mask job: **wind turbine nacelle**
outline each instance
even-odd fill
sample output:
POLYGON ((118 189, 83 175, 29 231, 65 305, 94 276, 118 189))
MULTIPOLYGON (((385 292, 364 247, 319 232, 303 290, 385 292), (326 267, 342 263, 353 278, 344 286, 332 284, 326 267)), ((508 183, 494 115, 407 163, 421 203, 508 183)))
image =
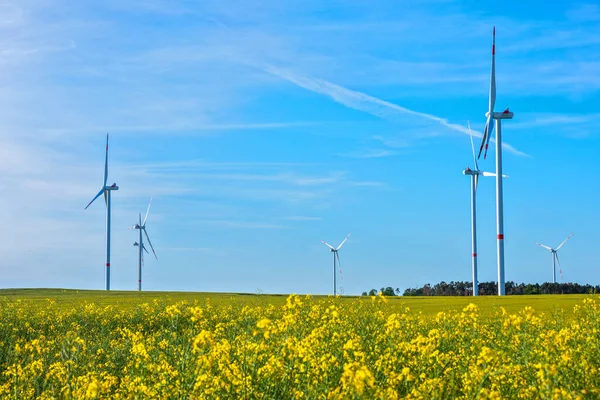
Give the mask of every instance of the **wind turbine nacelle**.
POLYGON ((477 171, 471 170, 471 169, 467 167, 462 173, 465 175, 478 175, 477 171))
POLYGON ((514 113, 507 110, 503 112, 493 112, 492 114, 492 118, 495 119, 512 119, 514 115, 514 113))
POLYGON ((114 183, 110 186, 105 187, 105 190, 117 190, 120 188, 115 184, 117 183, 114 183))

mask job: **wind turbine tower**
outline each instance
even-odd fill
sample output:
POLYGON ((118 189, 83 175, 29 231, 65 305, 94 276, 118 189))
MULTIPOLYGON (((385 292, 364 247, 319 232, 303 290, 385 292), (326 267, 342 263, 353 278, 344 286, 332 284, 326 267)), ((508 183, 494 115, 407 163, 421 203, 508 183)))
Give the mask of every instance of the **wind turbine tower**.
POLYGON ((333 291, 334 297, 337 293, 336 272, 336 259, 338 268, 340 268, 340 274, 341 272, 341 266, 338 252, 350 236, 351 234, 350 232, 337 248, 335 248, 326 242, 324 241, 320 241, 325 245, 330 248, 330 250, 333 254, 333 291))
POLYGON ((496 97, 495 64, 495 26, 493 32, 492 56, 491 74, 489 96, 489 106, 487 114, 486 112, 487 119, 478 158, 480 157, 485 144, 485 149, 484 160, 486 157, 492 129, 492 119, 495 120, 496 130, 496 210, 497 232, 497 256, 498 278, 498 295, 502 296, 505 295, 505 278, 504 255, 504 237, 503 214, 503 191, 502 168, 502 150, 501 121, 504 119, 512 119, 514 115, 508 108, 502 112, 494 112, 494 108, 496 97))
POLYGON ((106 140, 105 161, 104 178, 103 185, 98 193, 88 204, 85 208, 86 209, 99 197, 104 194, 106 209, 106 291, 110 290, 110 266, 111 222, 111 192, 120 189, 115 183, 107 187, 108 169, 108 141, 109 137, 107 133, 106 140))
POLYGON ((476 193, 478 185, 479 176, 494 176, 497 174, 489 172, 483 171, 479 169, 474 147, 470 123, 468 125, 472 150, 472 153, 474 161, 474 169, 467 167, 462 174, 471 176, 471 206, 472 250, 472 272, 473 292, 473 296, 478 296, 478 282, 477 259, 477 244, 476 221, 476 193))
POLYGON ((130 228, 139 230, 139 242, 135 242, 133 246, 138 246, 138 291, 142 291, 142 275, 143 255, 143 251, 148 252, 143 242, 143 237, 142 232, 144 233, 147 239, 153 253, 157 260, 157 256, 154 250, 146 230, 146 223, 151 205, 152 201, 151 197, 145 217, 143 223, 141 217, 141 213, 139 213, 139 223, 130 228))

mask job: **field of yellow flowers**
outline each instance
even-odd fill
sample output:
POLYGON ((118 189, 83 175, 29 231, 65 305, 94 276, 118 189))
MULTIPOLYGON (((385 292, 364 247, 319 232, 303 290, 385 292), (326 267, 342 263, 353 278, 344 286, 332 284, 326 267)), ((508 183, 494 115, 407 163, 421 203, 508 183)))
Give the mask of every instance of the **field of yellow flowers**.
MULTIPOLYGON (((204 300, 167 302, 159 298, 127 307, 91 301, 66 305, 55 300, 0 298, 0 398, 25 399, 256 399, 393 399, 398 398, 441 399, 512 398, 539 399, 600 399, 600 297, 585 296, 571 309, 540 313, 527 306, 518 311, 508 311, 500 305, 482 314, 481 304, 469 303, 459 309, 427 313, 410 308, 409 302, 392 301, 380 296, 364 299, 317 298, 292 295, 275 302, 263 301, 214 302, 209 298, 204 300)), ((447 299, 437 299, 440 306, 447 299)))

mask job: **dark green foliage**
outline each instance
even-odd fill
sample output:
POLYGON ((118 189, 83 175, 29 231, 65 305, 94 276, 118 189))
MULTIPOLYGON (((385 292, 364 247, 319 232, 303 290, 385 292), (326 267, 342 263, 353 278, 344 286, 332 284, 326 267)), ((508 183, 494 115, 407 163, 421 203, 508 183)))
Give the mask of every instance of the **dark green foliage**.
POLYGON ((371 289, 368 293, 363 291, 362 296, 373 296, 378 295, 380 291, 384 296, 395 296, 400 295, 400 290, 399 288, 393 289, 393 288, 389 286, 384 288, 383 287, 379 290, 373 289, 371 289))
MULTIPOLYGON (((579 294, 600 293, 600 285, 594 286, 588 284, 582 285, 575 283, 545 283, 541 284, 536 283, 532 284, 517 284, 512 281, 505 282, 505 291, 506 295, 526 295, 549 294, 579 294)), ((443 281, 433 286, 427 284, 419 288, 409 288, 404 291, 403 296, 472 296, 472 282, 453 282, 447 283, 443 281)), ((479 295, 497 295, 497 282, 479 282, 479 295)))

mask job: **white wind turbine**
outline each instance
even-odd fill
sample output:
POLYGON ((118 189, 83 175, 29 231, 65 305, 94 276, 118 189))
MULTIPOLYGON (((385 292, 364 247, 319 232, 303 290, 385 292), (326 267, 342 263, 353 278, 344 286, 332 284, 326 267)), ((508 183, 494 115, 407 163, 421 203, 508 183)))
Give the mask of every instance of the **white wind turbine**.
POLYGON ((336 261, 337 259, 337 264, 340 269, 340 275, 341 273, 341 266, 338 252, 347 240, 351 234, 350 232, 336 249, 325 241, 320 241, 325 245, 330 248, 330 250, 333 254, 333 289, 334 297, 337 293, 336 278, 336 261))
POLYGON ((497 231, 497 254, 498 276, 498 295, 505 295, 504 245, 503 210, 502 162, 501 119, 512 119, 514 115, 508 108, 502 112, 494 112, 494 108, 496 97, 495 66, 495 26, 493 32, 492 57, 491 74, 489 96, 489 106, 487 114, 486 112, 487 119, 479 152, 478 158, 480 157, 485 145, 485 151, 484 158, 486 158, 488 146, 490 140, 493 127, 491 123, 493 118, 495 120, 496 130, 496 209, 497 231))
POLYGON ((553 271, 552 275, 553 279, 553 283, 556 283, 556 267, 557 265, 562 279, 562 272, 561 270, 557 252, 570 238, 573 234, 572 232, 556 249, 550 247, 536 242, 538 245, 550 251, 552 255, 553 271))
POLYGON ((143 251, 149 254, 143 242, 143 238, 142 231, 146 237, 156 259, 158 259, 154 249, 152 245, 146 230, 146 223, 151 205, 152 199, 151 197, 145 217, 143 223, 141 217, 141 213, 139 213, 139 223, 130 228, 139 230, 139 242, 135 242, 133 246, 138 246, 138 291, 142 291, 142 271, 143 255, 143 251))
POLYGON ((114 182, 111 186, 107 186, 108 170, 108 141, 109 137, 107 133, 106 140, 105 165, 103 186, 98 193, 88 204, 85 208, 86 209, 99 197, 104 194, 106 209, 106 290, 110 290, 110 244, 111 222, 111 192, 120 188, 114 182))
POLYGON ((463 172, 464 175, 471 175, 471 206, 472 250, 472 272, 473 292, 473 296, 478 296, 478 284, 477 261, 477 245, 476 222, 476 194, 479 176, 495 176, 496 174, 491 172, 481 171, 478 166, 477 158, 475 152, 470 124, 468 122, 468 127, 469 131, 473 157, 474 161, 474 169, 467 167, 463 172))

